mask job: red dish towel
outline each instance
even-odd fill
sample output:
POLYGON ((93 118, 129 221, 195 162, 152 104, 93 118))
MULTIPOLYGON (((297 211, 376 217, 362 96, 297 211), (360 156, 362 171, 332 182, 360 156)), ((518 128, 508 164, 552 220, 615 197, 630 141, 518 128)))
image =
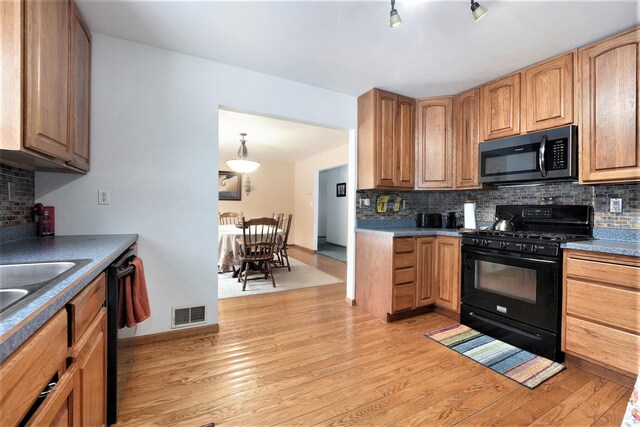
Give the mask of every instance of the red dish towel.
POLYGON ((119 308, 118 319, 118 327, 123 328, 124 326, 131 327, 149 318, 151 314, 144 272, 143 262, 139 257, 134 257, 131 262, 135 268, 133 274, 124 277, 120 279, 119 288, 119 300, 118 304, 119 308))

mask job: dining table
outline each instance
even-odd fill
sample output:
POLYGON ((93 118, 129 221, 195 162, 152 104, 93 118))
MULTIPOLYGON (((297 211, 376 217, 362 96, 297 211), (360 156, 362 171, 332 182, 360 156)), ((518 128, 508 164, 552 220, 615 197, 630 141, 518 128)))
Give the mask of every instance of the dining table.
MULTIPOLYGON (((218 255, 219 253, 218 267, 220 272, 233 272, 236 278, 239 271, 239 267, 241 263, 243 228, 233 224, 219 225, 218 236, 218 255)), ((276 251, 283 245, 283 230, 278 228, 276 232, 276 251)), ((258 229, 254 228, 251 233, 255 235, 258 229)), ((269 227, 263 227, 268 232, 269 227)))

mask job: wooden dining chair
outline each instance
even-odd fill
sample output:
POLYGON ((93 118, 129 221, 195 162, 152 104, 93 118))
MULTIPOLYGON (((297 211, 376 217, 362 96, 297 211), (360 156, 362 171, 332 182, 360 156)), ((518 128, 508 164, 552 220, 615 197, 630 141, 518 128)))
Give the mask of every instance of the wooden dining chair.
POLYGON ((219 213, 219 224, 222 225, 233 225, 241 223, 241 222, 243 218, 243 214, 242 213, 230 212, 219 213))
POLYGON ((278 227, 278 220, 265 217, 248 220, 242 220, 243 228, 241 259, 240 271, 238 277, 238 282, 242 281, 243 285, 242 290, 245 291, 250 267, 263 270, 265 277, 271 276, 272 283, 273 287, 276 287, 275 279, 272 273, 271 264, 274 254, 276 246, 276 239, 278 227))
POLYGON ((280 267, 287 267, 288 271, 292 271, 291 270, 287 249, 288 251, 288 238, 291 226, 293 214, 289 214, 288 217, 284 218, 282 222, 280 227, 283 231, 282 244, 278 249, 276 255, 276 264, 280 267))

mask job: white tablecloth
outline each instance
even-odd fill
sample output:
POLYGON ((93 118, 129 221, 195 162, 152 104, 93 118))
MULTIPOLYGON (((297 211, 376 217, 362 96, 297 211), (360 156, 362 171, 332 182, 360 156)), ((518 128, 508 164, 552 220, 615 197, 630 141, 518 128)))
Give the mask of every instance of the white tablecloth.
MULTIPOLYGON (((240 266, 241 244, 243 233, 243 229, 232 224, 228 225, 219 225, 218 246, 219 259, 218 266, 224 271, 231 271, 234 264, 240 266)), ((282 243, 283 230, 279 229, 277 231, 277 243, 280 247, 282 243)))

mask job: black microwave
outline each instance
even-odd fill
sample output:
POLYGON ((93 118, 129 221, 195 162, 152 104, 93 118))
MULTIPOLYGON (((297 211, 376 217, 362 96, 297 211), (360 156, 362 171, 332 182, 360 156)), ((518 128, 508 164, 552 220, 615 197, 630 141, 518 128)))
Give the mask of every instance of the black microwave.
POLYGON ((571 125, 482 143, 479 148, 479 168, 480 182, 497 185, 536 181, 557 180, 574 181, 578 179, 578 167, 577 126, 571 125))

